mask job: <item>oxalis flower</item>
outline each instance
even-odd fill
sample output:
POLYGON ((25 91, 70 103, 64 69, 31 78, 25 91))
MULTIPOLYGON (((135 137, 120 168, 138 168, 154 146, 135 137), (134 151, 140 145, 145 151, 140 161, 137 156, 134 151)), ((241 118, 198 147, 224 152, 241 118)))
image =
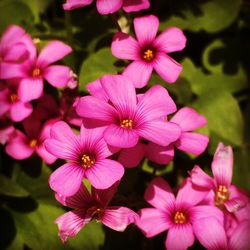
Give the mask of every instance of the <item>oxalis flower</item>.
POLYGON ((73 209, 72 211, 68 212, 61 216, 57 218, 55 222, 58 226, 59 230, 59 236, 63 242, 67 241, 68 237, 72 237, 76 235, 84 226, 94 219, 98 222, 100 222, 112 229, 121 232, 125 230, 128 225, 134 222, 138 215, 133 211, 127 207, 119 206, 107 206, 115 193, 117 187, 116 183, 108 189, 104 190, 98 190, 92 187, 91 189, 91 193, 89 193, 85 186, 81 185, 80 189, 74 196, 70 197, 64 197, 60 194, 56 194, 57 200, 64 205, 69 207, 73 209))
POLYGON ((167 90, 159 85, 156 85, 151 88, 144 94, 138 97, 136 94, 135 88, 129 78, 121 75, 105 75, 100 80, 103 89, 106 93, 108 100, 106 99, 101 100, 99 97, 93 96, 87 96, 80 98, 76 106, 76 110, 79 116, 84 117, 83 121, 86 122, 91 121, 96 126, 105 126, 104 134, 103 135, 106 142, 110 145, 121 148, 129 148, 135 146, 140 138, 148 140, 164 146, 168 145, 179 138, 181 131, 179 126, 173 123, 166 121, 166 116, 176 111, 176 105, 168 93, 167 90))
MULTIPOLYGON (((126 12, 131 12, 138 11, 149 8, 150 5, 149 0, 97 0, 96 3, 97 9, 100 14, 111 14, 117 11, 121 8, 126 12)), ((65 4, 63 4, 64 11, 65 10, 70 10, 82 7, 84 7, 91 4, 95 0, 67 0, 65 4)))
POLYGON ((66 123, 61 121, 54 125, 51 130, 51 138, 45 141, 45 146, 48 152, 61 159, 67 160, 68 162, 53 172, 49 179, 50 187, 56 192, 64 196, 72 196, 78 191, 82 183, 83 177, 87 178, 93 187, 100 189, 104 189, 108 188, 117 181, 120 180, 124 173, 124 169, 122 165, 115 160, 105 159, 113 154, 107 144, 102 137, 103 129, 98 128, 92 129, 87 129, 82 125, 79 135, 74 134, 71 129, 66 123))
POLYGON ((238 188, 231 184, 233 171, 233 152, 231 146, 225 146, 221 143, 219 143, 214 156, 211 168, 214 176, 214 178, 212 178, 203 171, 199 166, 195 166, 190 173, 191 179, 193 184, 200 188, 202 188, 205 193, 207 193, 206 202, 209 204, 214 205, 222 209, 226 209, 230 212, 235 212, 246 205, 248 201, 248 197, 241 192, 238 188))
MULTIPOLYGON (((155 208, 144 208, 139 211, 139 215, 140 217, 136 224, 142 231, 146 237, 152 237, 167 230, 168 232, 165 244, 166 249, 174 249, 183 250, 193 245, 197 229, 199 225, 199 221, 204 218, 214 218, 219 224, 223 225, 223 213, 218 208, 211 206, 202 206, 196 205, 202 200, 204 196, 201 191, 193 188, 190 179, 186 179, 179 190, 176 199, 173 193, 167 182, 159 176, 158 178, 153 179, 146 190, 144 197, 147 202, 155 208)), ((200 233, 206 234, 206 227, 210 227, 209 220, 205 227, 201 228, 199 226, 200 233)))
POLYGON ((116 33, 113 39, 111 50, 114 56, 121 59, 132 60, 133 62, 126 67, 123 74, 131 78, 136 88, 141 88, 146 85, 152 73, 153 69, 168 83, 172 83, 176 81, 179 75, 182 70, 182 66, 165 53, 169 53, 182 50, 185 47, 186 39, 182 31, 178 28, 172 27, 165 30, 157 37, 156 37, 159 25, 159 21, 157 17, 152 15, 140 17, 134 19, 134 27, 137 40, 127 34, 120 32, 116 33))

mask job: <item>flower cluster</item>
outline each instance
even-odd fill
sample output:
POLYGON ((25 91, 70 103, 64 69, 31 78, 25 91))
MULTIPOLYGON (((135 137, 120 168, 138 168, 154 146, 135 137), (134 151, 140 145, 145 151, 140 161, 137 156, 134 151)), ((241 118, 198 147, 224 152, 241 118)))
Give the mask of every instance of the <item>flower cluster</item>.
MULTIPOLYGON (((49 184, 59 203, 73 209, 56 219, 60 237, 63 242, 74 236, 88 223, 94 219, 112 229, 118 231, 123 231, 132 223, 138 227, 146 237, 152 237, 163 232, 168 231, 165 243, 166 249, 186 249, 194 244, 196 238, 206 249, 246 249, 250 244, 248 236, 250 232, 250 205, 248 196, 232 184, 233 162, 232 148, 219 143, 212 164, 213 179, 198 166, 195 166, 183 182, 175 196, 168 183, 161 177, 154 178, 148 185, 143 198, 153 207, 141 208, 137 213, 131 209, 132 204, 124 206, 112 200, 124 175, 126 168, 139 167, 141 161, 145 158, 156 164, 165 165, 173 161, 176 149, 198 156, 206 150, 209 140, 208 136, 194 131, 206 125, 206 119, 191 107, 178 108, 167 89, 157 83, 148 89, 147 85, 154 69, 165 82, 173 83, 177 80, 182 70, 182 66, 167 54, 184 49, 186 42, 186 37, 178 27, 168 28, 158 35, 159 21, 156 16, 150 15, 135 18, 133 23, 136 39, 122 32, 115 33, 111 46, 111 53, 118 58, 132 61, 121 74, 112 75, 107 74, 86 85, 90 95, 79 96, 76 86, 77 80, 75 75, 68 66, 53 64, 69 54, 72 49, 61 41, 50 41, 42 49, 38 39, 33 39, 20 27, 13 25, 5 31, 0 41, 0 143, 5 145, 6 154, 16 159, 23 160, 36 153, 48 164, 54 163, 58 158, 67 161, 52 173, 49 179, 49 184), (61 90, 61 100, 57 102, 52 96, 44 91, 44 82, 50 88, 55 87, 61 90), (87 181, 91 186, 90 192, 82 181, 87 181)), ((125 0, 109 1, 97 0, 98 13, 105 14, 113 13, 122 8, 125 12, 137 11, 149 8, 149 0, 125 0)), ((94 0, 67 0, 63 7, 66 11, 91 4, 94 0)))

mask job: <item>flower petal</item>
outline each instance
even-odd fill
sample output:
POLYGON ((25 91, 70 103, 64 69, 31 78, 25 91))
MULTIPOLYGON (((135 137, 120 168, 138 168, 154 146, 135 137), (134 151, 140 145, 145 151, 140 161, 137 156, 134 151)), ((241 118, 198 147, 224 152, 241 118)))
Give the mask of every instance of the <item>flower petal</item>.
POLYGON ((85 175, 86 177, 93 186, 97 189, 104 189, 108 188, 113 185, 116 181, 120 180, 124 174, 124 169, 122 165, 116 161, 108 159, 104 159, 96 162, 95 163, 92 167, 86 170, 85 175))
POLYGON ((158 53, 154 61, 153 62, 153 66, 156 71, 161 77, 164 80, 169 83, 174 83, 178 78, 182 70, 182 66, 170 57, 167 55, 160 53, 158 53))
POLYGON ((41 78, 24 78, 20 81, 18 89, 18 95, 21 101, 26 102, 40 98, 43 94, 43 79, 41 78))
POLYGON ((43 73, 44 78, 49 82, 52 86, 60 88, 62 87, 66 87, 71 77, 71 70, 69 67, 61 65, 55 65, 47 67, 43 73))
POLYGON ((26 118, 32 113, 33 109, 32 105, 29 103, 25 103, 18 101, 19 102, 15 102, 11 107, 10 112, 10 116, 13 121, 18 122, 19 122, 26 118))
POLYGON ((182 31, 179 28, 175 27, 170 27, 162 32, 155 40, 154 42, 154 46, 158 49, 156 50, 167 53, 184 50, 183 49, 186 44, 186 38, 182 31))
POLYGON ((192 246, 195 240, 195 239, 192 227, 190 224, 186 224, 182 225, 176 225, 172 227, 168 230, 167 239, 166 237, 165 245, 166 249, 184 250, 190 248, 188 247, 192 246))
POLYGON ((123 1, 121 0, 97 0, 96 4, 98 12, 101 14, 105 15, 106 14, 111 14, 117 11, 118 10, 122 7, 123 1))
POLYGON ((201 115, 193 109, 188 107, 183 107, 185 108, 182 108, 175 114, 171 120, 171 122, 173 122, 177 124, 181 127, 182 131, 191 131, 202 127, 206 125, 207 122, 205 117, 201 115))
POLYGON ((140 59, 140 48, 138 42, 132 37, 125 33, 119 32, 118 32, 114 35, 111 47, 112 53, 114 56, 120 59, 132 60, 136 60, 140 59))
POLYGON ((108 208, 104 210, 104 214, 102 215, 101 222, 108 227, 116 231, 122 232, 126 229, 128 225, 135 222, 136 218, 138 216, 135 212, 128 208, 124 207, 108 207, 108 208))
POLYGON ((108 102, 109 98, 107 94, 104 90, 101 84, 100 80, 95 80, 97 81, 94 81, 86 85, 86 89, 90 92, 91 95, 95 97, 100 99, 101 100, 105 100, 103 101, 108 102))
POLYGON ((40 144, 40 145, 36 147, 36 152, 42 159, 47 164, 53 164, 56 160, 57 158, 53 155, 49 153, 46 149, 44 145, 44 143, 40 144))
POLYGON ((7 79, 18 78, 27 77, 27 76, 23 68, 22 64, 18 64, 3 62, 1 62, 0 67, 0 79, 7 79))
POLYGON ((135 87, 136 88, 141 88, 147 85, 148 82, 151 76, 153 70, 153 66, 151 64, 143 62, 144 61, 135 61, 131 63, 124 69, 124 70, 122 74, 125 76, 130 78, 133 83, 133 84, 135 87))
POLYGON ((124 0, 123 6, 123 10, 128 13, 130 12, 134 12, 142 10, 147 9, 150 7, 150 3, 149 0, 124 0))
POLYGON ((173 193, 172 190, 168 184, 163 178, 159 177, 157 177, 152 180, 149 184, 146 190, 144 195, 144 199, 150 204, 156 208, 165 212, 165 213, 169 213, 174 209, 175 203, 175 198, 173 193))
POLYGON ((84 172, 83 168, 73 163, 66 163, 53 172, 50 176, 49 180, 49 184, 52 190, 64 196, 71 196, 75 194, 79 189, 83 180, 84 172))
POLYGON ((219 143, 219 144, 214 155, 213 161, 211 166, 214 177, 217 183, 217 185, 224 185, 228 187, 231 184, 233 171, 233 152, 231 147, 230 146, 226 146, 226 147, 221 143, 219 143))
POLYGON ((175 124, 170 122, 158 121, 153 121, 151 122, 147 122, 137 130, 140 136, 150 141, 160 145, 162 146, 166 146, 175 141, 180 137, 181 132, 179 126, 175 124))
POLYGON ((207 147, 209 141, 209 137, 207 135, 199 134, 201 133, 187 132, 183 132, 178 140, 174 144, 178 149, 183 151, 186 152, 191 153, 195 155, 199 155, 205 151, 207 147))
POLYGON ((144 208, 139 211, 139 215, 140 217, 136 223, 136 224, 142 231, 146 237, 153 237, 165 231, 171 227, 172 226, 172 222, 170 221, 169 217, 166 213, 166 212, 153 208, 144 208))
POLYGON ((67 2, 63 4, 63 9, 66 10, 71 10, 82 7, 89 5, 94 1, 92 0, 67 0, 67 2))
POLYGON ((55 62, 61 59, 67 55, 72 52, 72 48, 66 44, 60 41, 54 40, 47 43, 47 44, 42 50, 39 55, 37 60, 37 64, 38 66, 43 68, 49 65, 50 64, 55 62))
POLYGON ((154 162, 158 164, 167 164, 173 160, 174 156, 174 148, 172 145, 168 146, 161 146, 151 142, 147 145, 147 151, 146 156, 149 160, 154 162))
POLYGON ((159 21, 157 17, 153 15, 147 15, 149 16, 138 17, 134 19, 134 27, 136 35, 137 38, 141 46, 150 45, 148 44, 152 43, 155 38, 158 31, 159 23, 159 21))

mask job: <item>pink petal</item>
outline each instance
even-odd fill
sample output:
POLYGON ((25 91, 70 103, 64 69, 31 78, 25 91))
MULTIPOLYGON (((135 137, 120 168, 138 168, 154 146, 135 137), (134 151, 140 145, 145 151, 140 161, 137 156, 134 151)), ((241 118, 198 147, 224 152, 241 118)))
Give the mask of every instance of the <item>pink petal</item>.
POLYGON ((17 62, 22 61, 22 58, 25 58, 28 53, 27 49, 25 45, 21 43, 17 44, 16 43, 13 47, 9 48, 7 54, 5 54, 4 59, 4 61, 9 62, 14 62, 19 63, 17 62))
POLYGON ((147 146, 144 144, 139 142, 133 148, 123 149, 121 150, 119 154, 118 161, 124 166, 128 168, 132 168, 138 166, 145 154, 147 146))
POLYGON ((206 190, 209 191, 214 188, 213 179, 204 172, 200 167, 196 165, 191 171, 189 174, 190 174, 191 180, 193 184, 206 190))
POLYGON ((165 245, 166 249, 170 249, 183 250, 187 249, 191 246, 192 246, 195 240, 195 239, 192 227, 190 224, 185 224, 183 225, 176 225, 172 227, 168 230, 167 239, 166 237, 165 245))
POLYGON ((84 170, 80 166, 73 163, 66 163, 60 167, 52 173, 49 179, 49 184, 51 188, 52 189, 56 192, 64 196, 71 196, 75 194, 79 189, 81 185, 83 178, 84 174, 84 170))
POLYGON ((49 65, 50 64, 55 62, 61 59, 67 55, 72 52, 72 48, 66 44, 60 41, 54 40, 55 41, 50 41, 42 50, 39 55, 37 60, 37 64, 38 66, 43 68, 49 65))
POLYGON ((124 174, 124 169, 122 165, 116 161, 108 159, 104 159, 96 162, 91 168, 87 169, 85 173, 86 177, 89 181, 96 189, 104 189, 108 188, 114 184, 116 182, 121 179, 124 174))
POLYGON ((96 4, 98 12, 101 14, 105 15, 106 14, 111 14, 117 11, 118 10, 122 7, 123 1, 121 0, 97 0, 96 4))
POLYGON ((154 86, 150 88, 147 92, 140 97, 138 104, 138 110, 136 115, 138 120, 141 118, 141 120, 145 121, 151 121, 155 119, 155 118, 159 118, 166 117, 167 115, 172 113, 176 111, 176 106, 173 100, 166 89, 159 85, 154 85, 154 86))
POLYGON ((219 143, 219 144, 214 155, 213 161, 211 166, 214 177, 218 185, 224 185, 228 187, 231 184, 233 171, 233 152, 231 147, 230 146, 226 146, 226 147, 221 143, 219 143))
POLYGON ((68 1, 64 4, 63 5, 63 9, 66 10, 71 10, 82 7, 89 5, 94 1, 92 0, 66 0, 68 1))
POLYGON ((87 90, 89 91, 91 95, 95 97, 105 101, 108 102, 109 98, 107 94, 104 90, 101 84, 100 80, 97 80, 93 82, 86 85, 87 90))
POLYGON ((128 115, 134 111, 136 104, 137 100, 136 99, 136 92, 132 82, 126 77, 122 75, 105 75, 100 79, 101 85, 102 83, 103 88, 108 95, 110 100, 114 106, 118 109, 121 114, 128 115))
POLYGON ((9 125, 9 126, 0 129, 0 144, 5 145, 6 143, 11 137, 15 130, 13 126, 9 125))
POLYGON ((114 35, 111 47, 112 53, 115 57, 122 59, 131 60, 140 60, 140 48, 138 42, 132 37, 127 34, 120 32, 118 32, 114 35))
POLYGON ((36 147, 36 152, 46 164, 53 164, 56 160, 57 158, 53 155, 48 152, 45 147, 43 143, 42 144, 36 147))
POLYGON ((21 101, 26 102, 37 99, 43 95, 43 79, 41 78, 23 78, 20 82, 18 89, 18 95, 21 101))
POLYGON ((90 118, 103 121, 106 121, 110 123, 113 123, 114 119, 114 117, 117 113, 117 111, 110 105, 106 102, 95 97, 90 96, 86 96, 81 98, 80 98, 76 106, 76 111, 79 116, 86 118, 90 118))
POLYGON ((179 110, 178 111, 173 117, 171 120, 171 122, 173 122, 177 124, 181 127, 182 131, 191 131, 202 127, 206 125, 207 122, 204 116, 202 116, 193 109, 188 107, 184 107, 179 110))
POLYGON ((63 243, 67 241, 68 237, 74 237, 86 224, 90 222, 91 218, 92 217, 84 217, 84 212, 80 211, 71 211, 73 212, 68 212, 59 217, 55 220, 55 222, 58 226, 59 231, 59 235, 63 243))
POLYGON ((123 10, 126 12, 134 12, 139 11, 144 9, 148 9, 150 7, 150 3, 149 0, 124 0, 123 6, 123 10))
POLYGON ((250 232, 250 220, 247 220, 240 223, 239 224, 236 228, 232 234, 232 235, 229 240, 229 249, 234 250, 245 250, 249 249, 250 243, 250 236, 249 238, 250 232))
POLYGON ((136 224, 142 231, 146 237, 153 237, 165 231, 171 227, 172 223, 168 216, 166 212, 153 208, 144 208, 139 211, 139 215, 140 217, 136 223, 136 224))
POLYGON ((104 138, 107 143, 112 146, 120 148, 129 148, 133 147, 138 143, 139 137, 139 136, 136 130, 132 129, 123 128, 114 124, 110 124, 106 129, 104 133, 104 138))
POLYGON ((179 126, 175 124, 170 122, 158 121, 154 121, 150 122, 147 122, 137 130, 140 136, 150 141, 160 145, 162 146, 166 146, 175 141, 180 137, 180 133, 181 133, 179 126))
POLYGON ((153 66, 149 63, 146 63, 140 60, 141 61, 135 61, 129 64, 124 70, 122 74, 125 76, 129 77, 133 83, 136 89, 137 88, 141 88, 147 85, 148 82, 151 76, 153 70, 153 66))
POLYGON ((155 40, 154 42, 154 46, 158 49, 156 50, 167 53, 184 50, 183 49, 186 44, 186 38, 182 31, 179 28, 175 27, 170 27, 162 32, 155 40))
POLYGON ((27 77, 27 76, 24 70, 22 65, 20 64, 9 63, 5 62, 1 62, 0 67, 0 79, 9 79, 18 78, 27 77))
POLYGON ((28 139, 23 133, 18 130, 16 130, 15 133, 8 142, 5 149, 7 154, 14 158, 14 159, 21 160, 29 158, 34 152, 34 149, 29 146, 28 143, 28 139))
POLYGON ((228 200, 224 202, 224 204, 226 208, 229 212, 233 213, 240 209, 241 208, 245 207, 246 205, 245 200, 243 200, 239 198, 235 198, 228 200))
POLYGON ((167 55, 160 53, 158 53, 154 61, 153 62, 153 66, 156 71, 161 77, 164 80, 169 83, 174 83, 178 78, 182 70, 182 66, 170 57, 167 55))
POLYGON ((161 146, 154 143, 149 143, 147 146, 147 151, 146 156, 149 160, 154 162, 158 164, 167 164, 171 162, 173 160, 174 156, 174 150, 173 146, 161 146))
POLYGON ((11 105, 8 99, 9 91, 6 87, 5 89, 1 90, 0 93, 0 116, 4 115, 4 114, 10 110, 11 106, 11 105))
POLYGON ((188 153, 191 153, 195 155, 199 155, 205 151, 207 147, 209 141, 209 137, 206 135, 201 134, 192 132, 183 132, 178 140, 174 144, 178 149, 188 153))
POLYGON ((144 197, 144 198, 148 203, 162 211, 165 211, 166 214, 171 213, 171 210, 173 210, 175 205, 175 198, 171 188, 170 187, 166 181, 162 178, 161 177, 157 177, 152 180, 149 184, 145 192, 144 197))
POLYGON ((29 103, 24 103, 19 101, 19 102, 14 103, 11 107, 10 114, 11 119, 16 122, 20 122, 21 121, 27 117, 32 113, 33 109, 32 105, 29 103))
POLYGON ((193 224, 193 228, 195 236, 204 247, 209 250, 220 250, 224 249, 224 250, 228 249, 227 244, 227 240, 225 231, 223 225, 220 224, 216 219, 211 217, 207 217, 196 221, 193 224))
POLYGON ((197 204, 203 200, 207 194, 204 190, 198 187, 193 185, 190 178, 186 178, 179 189, 176 199, 176 204, 181 207, 183 205, 181 204, 186 204, 190 206, 193 206, 197 204))
POLYGON ((71 70, 69 67, 61 65, 55 65, 47 67, 43 73, 43 76, 52 86, 60 88, 62 87, 66 87, 70 79, 71 75, 70 75, 71 70))
POLYGON ((124 207, 108 207, 108 208, 104 210, 104 213, 101 219, 101 222, 108 227, 116 231, 122 232, 126 229, 128 225, 135 222, 137 216, 138 216, 135 212, 128 208, 124 207))
POLYGON ((134 27, 137 38, 141 46, 150 45, 148 44, 152 43, 156 36, 158 29, 159 25, 159 21, 157 17, 153 15, 147 15, 149 16, 138 17, 134 19, 134 27))

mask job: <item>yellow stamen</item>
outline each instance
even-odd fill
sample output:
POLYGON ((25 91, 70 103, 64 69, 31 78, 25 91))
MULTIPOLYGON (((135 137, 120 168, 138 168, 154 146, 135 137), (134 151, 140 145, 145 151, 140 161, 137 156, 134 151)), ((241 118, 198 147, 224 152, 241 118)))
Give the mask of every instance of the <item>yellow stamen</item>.
POLYGON ((9 95, 9 98, 10 102, 14 103, 18 100, 18 96, 14 93, 13 93, 9 95))
POLYGON ((93 166, 95 162, 95 159, 92 157, 86 154, 84 154, 81 159, 82 161, 82 166, 85 168, 89 168, 93 166))
POLYGON ((151 61, 154 57, 154 52, 150 49, 148 49, 144 51, 143 54, 143 58, 148 61, 151 61))
POLYGON ((225 186, 223 185, 219 185, 218 189, 215 195, 215 204, 218 208, 219 207, 223 206, 224 202, 228 200, 230 195, 229 189, 225 186))
POLYGON ((32 76, 35 77, 37 77, 41 76, 41 70, 38 68, 34 68, 32 72, 32 76))
POLYGON ((30 139, 29 146, 32 148, 36 147, 37 143, 37 140, 36 139, 32 139, 31 141, 30 139))
POLYGON ((186 218, 184 214, 182 213, 184 212, 178 212, 178 210, 175 214, 174 219, 175 224, 184 224, 186 222, 186 218))
POLYGON ((133 121, 130 119, 125 119, 121 121, 120 125, 122 128, 126 128, 131 129, 133 128, 133 121))

